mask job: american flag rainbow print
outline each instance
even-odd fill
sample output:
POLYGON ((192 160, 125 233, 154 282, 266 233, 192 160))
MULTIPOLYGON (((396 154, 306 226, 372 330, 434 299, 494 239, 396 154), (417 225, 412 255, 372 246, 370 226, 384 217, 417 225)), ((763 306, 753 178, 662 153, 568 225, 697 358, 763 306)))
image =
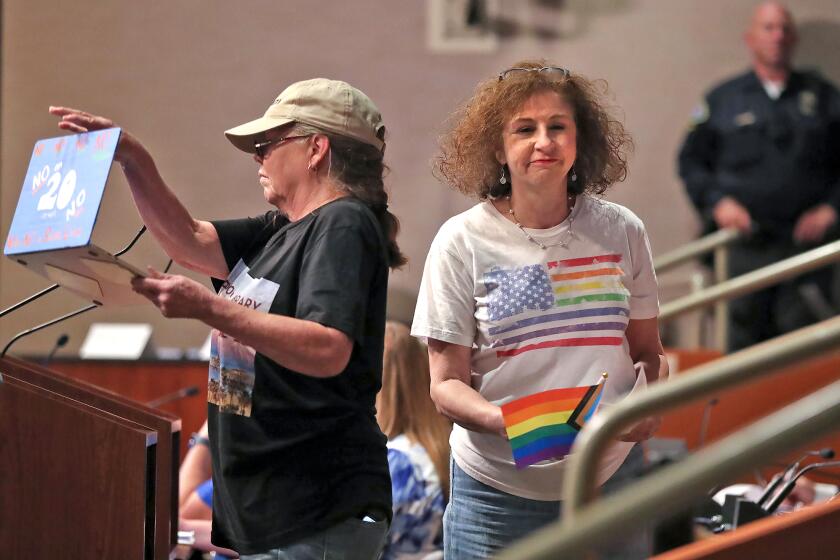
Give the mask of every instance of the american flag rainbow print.
POLYGON ((495 325, 487 332, 492 338, 497 357, 510 357, 541 349, 564 347, 595 346, 617 346, 622 344, 629 316, 629 291, 622 282, 622 256, 618 254, 605 254, 587 257, 553 261, 510 269, 494 268, 484 274, 483 281, 487 291, 489 318, 495 325))

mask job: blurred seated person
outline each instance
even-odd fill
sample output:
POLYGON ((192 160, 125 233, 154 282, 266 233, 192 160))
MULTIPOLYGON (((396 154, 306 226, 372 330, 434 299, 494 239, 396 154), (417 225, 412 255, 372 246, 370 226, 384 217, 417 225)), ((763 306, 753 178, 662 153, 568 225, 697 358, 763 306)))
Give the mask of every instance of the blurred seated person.
POLYGON ((199 431, 191 437, 187 453, 179 470, 179 517, 189 519, 212 519, 212 484, 211 479, 212 471, 209 444, 207 423, 206 420, 199 431))
POLYGON ((421 342, 410 336, 408 327, 400 323, 388 321, 385 330, 382 388, 377 397, 377 422, 388 439, 388 460, 391 478, 394 516, 382 560, 400 559, 442 558, 442 519, 449 492, 449 435, 451 428, 449 421, 439 414, 429 395, 430 377, 427 353, 421 342))
POLYGON ((210 541, 212 522, 212 501, 213 491, 211 459, 209 445, 207 421, 195 435, 194 433, 190 440, 189 448, 179 470, 179 531, 191 531, 194 536, 194 543, 190 545, 195 552, 190 558, 201 558, 200 551, 217 552, 215 559, 238 558, 237 554, 233 551, 213 546, 210 541))

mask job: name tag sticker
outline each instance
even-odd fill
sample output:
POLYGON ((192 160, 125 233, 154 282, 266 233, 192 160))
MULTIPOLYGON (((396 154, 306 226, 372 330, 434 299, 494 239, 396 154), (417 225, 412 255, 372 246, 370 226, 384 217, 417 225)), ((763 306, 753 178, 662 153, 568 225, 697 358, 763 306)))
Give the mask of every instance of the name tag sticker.
POLYGON ((756 118, 754 113, 750 111, 737 114, 734 119, 734 123, 739 127, 752 125, 756 122, 756 118))

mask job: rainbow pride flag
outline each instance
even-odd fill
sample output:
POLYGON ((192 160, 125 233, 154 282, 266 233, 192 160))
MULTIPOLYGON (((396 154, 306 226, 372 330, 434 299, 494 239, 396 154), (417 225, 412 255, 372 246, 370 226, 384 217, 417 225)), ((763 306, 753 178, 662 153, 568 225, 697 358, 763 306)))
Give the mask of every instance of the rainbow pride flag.
POLYGON ((550 390, 530 395, 507 403, 501 406, 507 433, 511 445, 516 468, 521 469, 546 459, 563 457, 569 453, 572 445, 580 429, 592 416, 599 403, 607 375, 605 372, 595 385, 550 390))

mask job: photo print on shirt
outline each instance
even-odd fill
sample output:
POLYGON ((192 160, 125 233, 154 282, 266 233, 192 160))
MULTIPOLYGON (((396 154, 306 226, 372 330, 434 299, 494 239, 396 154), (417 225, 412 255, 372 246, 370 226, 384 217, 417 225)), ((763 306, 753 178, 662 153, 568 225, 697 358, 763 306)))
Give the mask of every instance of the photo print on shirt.
MULTIPOLYGON (((256 350, 214 328, 211 335, 211 356, 209 366, 208 401, 218 406, 220 412, 240 415, 248 417, 251 413, 255 375, 254 361, 256 350)), ((259 312, 267 313, 279 289, 279 285, 271 280, 251 278, 249 269, 241 259, 230 274, 219 290, 219 296, 259 312)))

